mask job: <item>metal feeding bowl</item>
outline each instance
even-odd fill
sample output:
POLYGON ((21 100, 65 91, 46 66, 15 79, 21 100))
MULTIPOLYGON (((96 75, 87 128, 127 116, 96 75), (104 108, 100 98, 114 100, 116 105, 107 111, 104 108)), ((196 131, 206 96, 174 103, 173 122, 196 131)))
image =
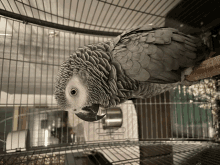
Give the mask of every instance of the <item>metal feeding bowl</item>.
POLYGON ((102 120, 103 129, 105 130, 106 129, 117 129, 121 127, 123 122, 123 118, 122 111, 120 107, 114 107, 112 108, 102 109, 102 114, 106 114, 104 118, 102 120))

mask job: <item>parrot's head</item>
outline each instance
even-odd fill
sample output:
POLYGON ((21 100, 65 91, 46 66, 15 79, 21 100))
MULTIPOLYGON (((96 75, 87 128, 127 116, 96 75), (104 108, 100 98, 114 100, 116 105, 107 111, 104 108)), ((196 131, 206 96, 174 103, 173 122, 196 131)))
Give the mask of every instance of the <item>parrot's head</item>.
POLYGON ((62 64, 58 74, 56 83, 55 88, 55 97, 58 104, 63 109, 70 112, 75 114, 81 119, 85 121, 96 121, 101 119, 106 115, 97 115, 100 106, 106 107, 104 103, 107 98, 106 93, 99 84, 102 84, 98 81, 102 81, 98 77, 92 74, 89 69, 87 65, 79 65, 76 60, 71 59, 66 61, 62 64))
POLYGON ((89 82, 88 84, 87 81, 86 71, 79 71, 81 72, 77 74, 73 74, 73 75, 69 80, 66 86, 65 92, 65 96, 67 101, 67 108, 66 106, 67 111, 73 111, 77 116, 83 120, 88 121, 96 121, 100 119, 105 116, 101 116, 97 115, 99 108, 100 104, 97 103, 99 102, 93 102, 91 97, 93 97, 93 94, 90 93, 88 89, 89 82))

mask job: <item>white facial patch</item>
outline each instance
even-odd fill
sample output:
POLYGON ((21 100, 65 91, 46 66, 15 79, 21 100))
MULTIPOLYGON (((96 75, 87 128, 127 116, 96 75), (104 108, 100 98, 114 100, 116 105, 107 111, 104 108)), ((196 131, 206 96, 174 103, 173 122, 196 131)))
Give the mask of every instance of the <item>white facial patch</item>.
POLYGON ((87 102, 88 91, 85 85, 86 84, 83 84, 80 78, 76 75, 71 78, 68 83, 65 92, 66 98, 70 106, 68 109, 68 111, 72 111, 73 113, 77 113, 83 110, 80 109, 84 107, 85 107, 87 102), (76 95, 72 95, 70 94, 72 89, 75 89, 77 91, 76 95))

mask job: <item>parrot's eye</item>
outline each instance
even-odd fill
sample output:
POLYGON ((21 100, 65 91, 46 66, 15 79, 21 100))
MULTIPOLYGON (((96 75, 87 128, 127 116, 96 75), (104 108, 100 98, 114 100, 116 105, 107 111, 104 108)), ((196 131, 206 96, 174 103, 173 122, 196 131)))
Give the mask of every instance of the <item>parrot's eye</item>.
POLYGON ((77 90, 73 88, 72 88, 70 92, 70 95, 73 96, 77 94, 77 90))

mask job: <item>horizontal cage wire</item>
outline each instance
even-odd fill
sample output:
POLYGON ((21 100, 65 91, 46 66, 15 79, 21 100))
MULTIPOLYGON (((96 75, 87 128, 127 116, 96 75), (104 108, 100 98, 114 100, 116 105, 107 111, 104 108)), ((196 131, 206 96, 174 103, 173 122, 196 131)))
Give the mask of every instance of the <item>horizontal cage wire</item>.
MULTIPOLYGON (((100 35, 102 32, 108 32, 103 34, 107 35, 109 34, 114 35, 118 35, 124 30, 128 28, 145 24, 154 24, 160 26, 164 26, 166 14, 175 6, 181 1, 179 0, 167 0, 163 2, 158 0, 154 1, 148 1, 142 0, 134 1, 130 0, 126 1, 112 0, 60 0, 54 1, 50 0, 46 1, 32 0, 34 1, 26 0, 17 0, 11 1, 5 0, 0 2, 0 10, 7 16, 12 16, 27 22, 32 20, 28 18, 32 18, 33 22, 36 18, 36 22, 40 23, 38 20, 46 21, 48 26, 52 26, 55 28, 63 28, 67 30, 68 28, 64 26, 87 29, 90 33, 92 32, 88 30, 94 30, 93 33, 97 30, 100 35), (6 13, 2 11, 8 11, 6 13), (49 24, 53 22, 53 25, 49 24), (63 26, 57 26, 62 24, 63 26)), ((76 31, 80 29, 70 29, 68 30, 76 31)))
MULTIPOLYGON (((121 1, 117 0, 37 0, 0 0, 0 117, 0 164, 104 164, 112 164, 116 165, 127 164, 193 164, 197 165, 204 164, 219 164, 219 144, 215 143, 218 138, 218 120, 216 100, 220 100, 216 85, 218 81, 214 79, 205 79, 192 86, 184 86, 180 85, 161 94, 150 98, 143 99, 129 100, 118 106, 122 110, 123 122, 119 129, 104 129, 102 121, 86 122, 76 116, 65 111, 58 106, 54 97, 54 86, 59 67, 77 48, 85 45, 108 41, 128 28, 145 24, 151 24, 162 26, 166 24, 166 15, 182 1, 178 0, 168 0, 164 1, 156 0, 121 1)), ((181 22, 171 22, 172 27, 180 29, 181 22)), ((184 26, 181 31, 188 32, 189 26, 184 26)), ((200 6, 194 6, 195 11, 200 6)))
POLYGON ((94 164, 98 162, 102 164, 112 164, 116 165, 121 164, 183 164, 196 164, 207 163, 218 164, 219 160, 219 149, 218 144, 214 144, 209 142, 168 142, 162 143, 141 141, 139 142, 123 142, 105 143, 81 145, 76 146, 58 147, 47 149, 43 149, 22 153, 14 153, 3 158, 0 157, 0 163, 5 164, 69 164, 90 164, 88 163, 94 164))

